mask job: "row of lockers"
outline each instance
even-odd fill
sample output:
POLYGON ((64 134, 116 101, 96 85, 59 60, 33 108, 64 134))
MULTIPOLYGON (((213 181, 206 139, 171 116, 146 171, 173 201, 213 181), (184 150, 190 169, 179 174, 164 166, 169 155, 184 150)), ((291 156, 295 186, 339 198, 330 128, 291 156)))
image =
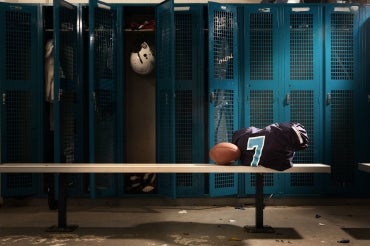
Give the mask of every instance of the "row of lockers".
MULTIPOLYGON (((91 0, 88 5, 73 5, 63 1, 55 1, 53 6, 33 5, 1 4, 0 44, 1 52, 2 127, 1 162, 127 162, 127 133, 131 130, 125 128, 127 113, 127 83, 140 82, 129 80, 127 42, 131 39, 155 38, 156 69, 155 74, 155 120, 146 123, 155 127, 155 161, 173 163, 208 162, 208 149, 218 142, 231 140, 233 130, 252 125, 261 128, 274 122, 297 121, 305 125, 310 137, 310 147, 296 154, 295 163, 326 163, 332 166, 332 175, 310 174, 277 174, 265 175, 265 192, 288 195, 305 194, 361 194, 358 187, 368 183, 368 176, 357 171, 356 163, 370 159, 365 140, 370 134, 366 124, 369 120, 368 94, 370 90, 367 78, 368 7, 363 5, 309 4, 250 4, 228 5, 212 3, 205 5, 175 5, 170 0, 156 6, 111 5, 91 0), (44 102, 44 45, 49 38, 54 38, 54 102, 50 105, 44 102), (138 20, 148 15, 155 19, 155 31, 126 31, 128 22, 132 20, 132 10, 137 11, 138 20), (53 119, 53 132, 48 129, 50 115, 53 119), (48 156, 48 147, 53 154, 48 156)), ((254 176, 230 174, 180 174, 155 176, 155 194, 171 196, 242 195, 254 193, 254 176)), ((121 196, 129 194, 128 185, 136 175, 71 175, 71 191, 77 196, 121 196)), ((44 178, 37 175, 15 175, 2 175, 2 196, 42 194, 44 178)), ((141 137, 137 141, 145 146, 147 139, 141 137)), ((148 97, 141 95, 143 103, 148 97)))

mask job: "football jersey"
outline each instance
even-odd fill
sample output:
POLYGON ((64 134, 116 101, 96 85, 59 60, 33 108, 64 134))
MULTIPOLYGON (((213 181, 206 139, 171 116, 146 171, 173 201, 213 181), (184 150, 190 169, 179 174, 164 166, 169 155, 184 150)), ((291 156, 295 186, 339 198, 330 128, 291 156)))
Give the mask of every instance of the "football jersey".
POLYGON ((233 144, 237 145, 241 152, 240 160, 242 165, 258 166, 259 165, 269 168, 281 171, 289 168, 292 166, 292 162, 295 152, 307 148, 308 144, 308 136, 306 130, 301 124, 288 122, 289 123, 278 123, 272 124, 262 129, 254 127, 244 128, 237 131, 233 134, 232 141, 233 144))

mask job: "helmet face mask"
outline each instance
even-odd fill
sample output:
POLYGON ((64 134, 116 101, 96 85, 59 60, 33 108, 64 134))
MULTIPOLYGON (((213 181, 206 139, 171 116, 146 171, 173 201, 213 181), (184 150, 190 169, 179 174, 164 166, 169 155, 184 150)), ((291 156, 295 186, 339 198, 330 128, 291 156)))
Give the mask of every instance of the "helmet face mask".
POLYGON ((134 52, 131 53, 130 59, 130 63, 133 70, 137 73, 141 75, 145 75, 150 73, 154 70, 155 64, 155 58, 151 49, 149 45, 145 42, 141 43, 140 48, 138 51, 134 52))

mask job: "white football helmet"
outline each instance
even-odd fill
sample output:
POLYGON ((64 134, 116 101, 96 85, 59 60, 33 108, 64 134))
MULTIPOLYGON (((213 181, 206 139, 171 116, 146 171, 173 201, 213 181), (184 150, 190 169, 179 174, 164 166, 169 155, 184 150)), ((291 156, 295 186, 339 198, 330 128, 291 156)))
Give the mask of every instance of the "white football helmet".
POLYGON ((133 70, 137 73, 141 75, 145 75, 150 73, 154 70, 155 64, 155 58, 151 49, 147 43, 143 42, 144 43, 141 43, 139 51, 135 52, 132 52, 130 58, 130 63, 133 70))

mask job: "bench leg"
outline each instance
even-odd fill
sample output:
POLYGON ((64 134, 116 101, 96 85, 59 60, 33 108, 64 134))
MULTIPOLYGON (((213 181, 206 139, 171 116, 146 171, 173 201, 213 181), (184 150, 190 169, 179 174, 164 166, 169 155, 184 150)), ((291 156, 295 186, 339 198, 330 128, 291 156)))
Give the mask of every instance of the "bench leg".
POLYGON ((264 187, 263 180, 263 174, 261 173, 257 173, 255 177, 256 177, 256 184, 255 205, 255 210, 256 208, 255 217, 256 223, 255 227, 247 227, 246 225, 245 229, 247 232, 258 233, 272 233, 274 232, 273 228, 272 228, 268 226, 264 226, 263 221, 264 200, 263 185, 264 187))
POLYGON ((58 203, 58 226, 54 226, 50 227, 47 231, 50 232, 71 232, 77 229, 79 227, 76 225, 67 225, 67 191, 68 187, 67 180, 67 174, 61 173, 59 176, 59 182, 58 203))

